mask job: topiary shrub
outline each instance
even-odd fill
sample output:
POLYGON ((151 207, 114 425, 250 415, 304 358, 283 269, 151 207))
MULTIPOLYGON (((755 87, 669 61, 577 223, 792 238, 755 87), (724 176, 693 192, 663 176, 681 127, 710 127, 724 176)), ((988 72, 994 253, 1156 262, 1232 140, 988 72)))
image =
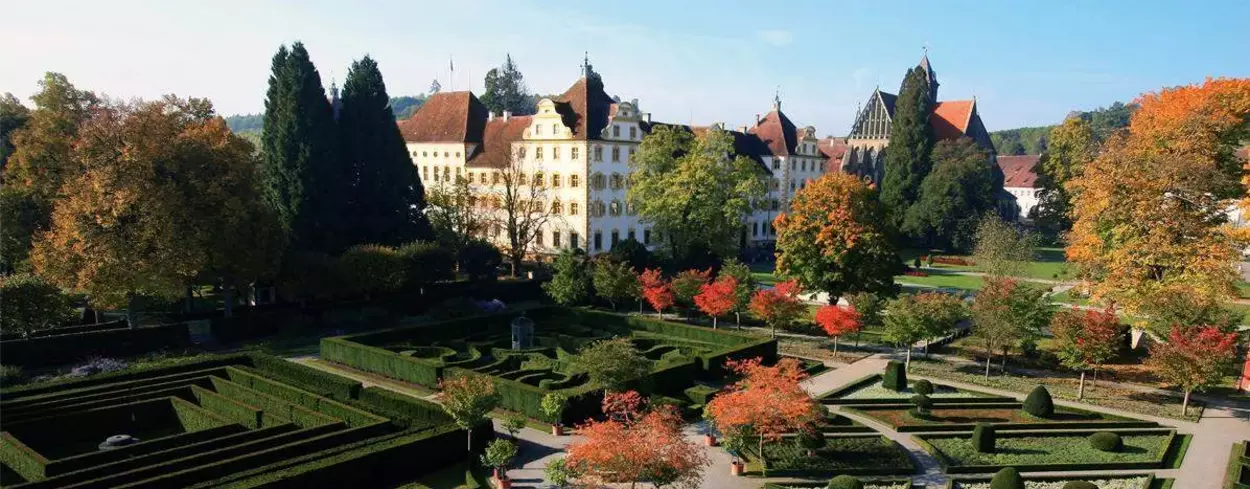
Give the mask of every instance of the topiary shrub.
POLYGON ((1091 446, 1096 449, 1105 452, 1117 452, 1123 449, 1123 443, 1122 439, 1118 434, 1110 432, 1098 432, 1089 436, 1088 440, 1091 446))
POLYGON ((928 396, 933 394, 935 390, 934 385, 930 381, 921 379, 912 384, 912 389, 914 392, 928 396))
POLYGON ((991 480, 990 489, 1024 489, 1025 485, 1017 470, 1011 467, 1006 467, 997 472, 991 480))
POLYGON ((854 477, 847 475, 840 475, 830 480, 827 486, 827 489, 864 489, 864 484, 854 477))
POLYGON ((995 429, 991 424, 985 423, 978 423, 973 430, 972 443, 977 451, 983 453, 991 453, 995 451, 996 437, 996 433, 995 429))
POLYGON ((1045 418, 1053 415, 1054 409, 1054 405, 1053 400, 1048 390, 1043 386, 1039 385, 1028 395, 1023 404, 1023 411, 1030 415, 1041 418, 1045 418))
POLYGON ((824 434, 820 428, 816 426, 810 426, 803 429, 799 430, 796 440, 797 444, 804 449, 810 457, 815 450, 826 447, 826 442, 824 434))
POLYGON ((1062 489, 1100 489, 1096 485, 1090 482, 1084 481, 1069 481, 1062 486, 1062 489))
POLYGON ((883 378, 883 387, 899 392, 906 390, 908 383, 907 383, 905 367, 902 362, 894 361, 890 361, 886 366, 883 378))
POLYGON ((933 406, 932 400, 926 394, 918 394, 909 399, 914 406, 910 413, 916 417, 922 419, 927 419, 931 414, 931 410, 933 406))

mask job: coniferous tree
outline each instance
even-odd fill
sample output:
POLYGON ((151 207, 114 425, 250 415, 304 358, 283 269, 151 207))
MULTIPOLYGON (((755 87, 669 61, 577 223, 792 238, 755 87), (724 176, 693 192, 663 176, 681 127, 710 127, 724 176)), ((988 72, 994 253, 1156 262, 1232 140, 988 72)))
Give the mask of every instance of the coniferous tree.
POLYGON ((930 155, 934 140, 929 120, 934 101, 930 100, 929 86, 924 70, 918 67, 909 70, 904 79, 895 107, 889 143, 885 158, 881 198, 896 226, 900 227, 909 207, 917 200, 921 183, 931 168, 930 155))
POLYGON ((350 175, 342 166, 332 108, 326 97, 319 75, 302 43, 296 41, 289 50, 283 45, 274 57, 267 95, 262 145, 263 153, 261 172, 266 199, 277 212, 293 249, 336 252, 343 247, 341 230, 342 210, 350 175))
POLYGON ((485 91, 481 99, 482 103, 492 112, 497 113, 508 111, 516 115, 526 115, 533 112, 532 98, 525 85, 523 76, 517 68, 509 53, 506 57, 505 63, 498 68, 494 68, 487 72, 485 79, 485 91))
POLYGON ((344 227, 350 244, 366 243, 396 245, 415 240, 432 239, 432 233, 423 211, 425 206, 423 185, 408 156, 405 144, 389 106, 389 99, 381 73, 375 61, 366 56, 352 64, 344 84, 342 106, 338 123, 345 166, 354 176, 344 227))

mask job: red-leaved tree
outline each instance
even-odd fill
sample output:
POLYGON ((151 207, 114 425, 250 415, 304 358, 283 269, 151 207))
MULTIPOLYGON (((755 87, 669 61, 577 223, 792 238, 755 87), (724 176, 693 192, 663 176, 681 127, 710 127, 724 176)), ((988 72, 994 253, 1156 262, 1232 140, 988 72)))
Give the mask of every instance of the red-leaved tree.
POLYGON ((707 416, 721 433, 750 432, 757 436, 759 456, 764 459, 764 442, 779 440, 784 433, 796 432, 821 418, 823 408, 799 385, 805 376, 798 361, 791 358, 784 358, 772 366, 762 365, 759 358, 727 362, 728 366, 743 378, 707 404, 707 416))
POLYGON ((700 293, 694 297, 694 301, 698 308, 713 319, 713 329, 717 328, 718 318, 731 312, 734 308, 737 300, 736 291, 738 283, 733 276, 724 276, 712 283, 702 285, 700 293))
POLYGON ((568 446, 566 464, 587 483, 597 484, 629 483, 631 488, 640 482, 654 484, 657 488, 673 485, 693 488, 698 487, 703 469, 709 464, 707 456, 698 445, 686 440, 681 431, 682 419, 673 406, 658 406, 646 412, 638 412, 640 395, 627 393, 612 395, 617 397, 610 406, 605 398, 605 411, 616 411, 614 415, 603 421, 590 421, 577 428, 583 439, 568 446))
POLYGON ((791 280, 777 283, 773 288, 760 290, 753 295, 750 304, 751 312, 768 324, 772 330, 772 336, 775 338, 777 327, 786 328, 805 312, 806 308, 799 298, 801 290, 797 280, 791 280))
POLYGON ((1085 384, 1086 370, 1093 369, 1096 377, 1097 368, 1114 357, 1125 334, 1113 307, 1102 311, 1069 309, 1060 311, 1052 318, 1050 327, 1051 333, 1058 343, 1057 355, 1063 365, 1080 371, 1077 399, 1083 399, 1085 384))
POLYGON ((654 269, 645 269, 639 277, 643 295, 645 299, 657 312, 663 318, 663 310, 673 305, 675 299, 671 286, 663 277, 661 271, 654 269))
POLYGON ((852 308, 843 308, 836 305, 825 305, 818 309, 815 316, 815 322, 830 336, 834 339, 834 355, 837 356, 839 339, 843 335, 858 332, 861 327, 860 314, 852 308))
POLYGON ((1236 357, 1236 333, 1225 333, 1214 327, 1209 326, 1184 329, 1174 326, 1165 342, 1152 345, 1148 364, 1154 368, 1157 375, 1169 383, 1179 386, 1183 392, 1182 415, 1186 415, 1191 393, 1217 383, 1231 370, 1236 357))

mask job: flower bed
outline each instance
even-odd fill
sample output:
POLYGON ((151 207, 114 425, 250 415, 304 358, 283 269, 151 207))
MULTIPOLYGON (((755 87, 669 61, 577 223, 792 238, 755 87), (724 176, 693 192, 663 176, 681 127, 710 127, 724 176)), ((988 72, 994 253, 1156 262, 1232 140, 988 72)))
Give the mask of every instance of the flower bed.
MULTIPOLYGON (((1092 483, 1100 489, 1148 489, 1155 478, 1148 476, 1141 476, 1137 477, 1089 479, 1071 479, 1025 480, 1025 489, 1062 489, 1066 483, 1076 480, 1083 480, 1092 483)), ((952 489, 990 489, 990 482, 955 481, 952 485, 952 489)))
MULTIPOLYGON (((827 445, 823 448, 815 450, 811 456, 807 455, 807 450, 788 440, 764 444, 764 451, 767 456, 767 477, 830 477, 841 474, 856 475, 881 475, 910 474, 915 471, 915 466, 908 454, 907 450, 897 443, 884 437, 875 435, 849 435, 827 438, 827 445)), ((748 475, 762 475, 762 462, 752 446, 746 452, 748 475)))
POLYGON ((1017 433, 1000 433, 993 453, 979 453, 969 437, 962 435, 922 435, 916 437, 939 461, 951 473, 969 473, 994 472, 1008 465, 1022 471, 1125 469, 1139 469, 1160 468, 1175 437, 1175 431, 1141 430, 1119 431, 1125 447, 1120 452, 1103 452, 1092 447, 1086 438, 1093 432, 1017 433))

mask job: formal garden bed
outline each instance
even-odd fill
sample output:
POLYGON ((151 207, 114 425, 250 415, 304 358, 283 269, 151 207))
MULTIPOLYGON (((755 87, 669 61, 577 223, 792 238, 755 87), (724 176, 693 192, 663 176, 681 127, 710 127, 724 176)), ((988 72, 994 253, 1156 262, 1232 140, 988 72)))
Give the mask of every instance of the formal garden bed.
POLYGON ((905 448, 885 436, 871 434, 849 434, 826 437, 824 447, 810 450, 787 438, 775 442, 765 443, 763 449, 766 457, 762 460, 756 447, 748 447, 743 454, 746 461, 746 474, 754 476, 783 477, 830 477, 843 474, 852 475, 903 475, 915 473, 916 467, 905 448))
MULTIPOLYGON (((1124 476, 1120 477, 1106 476, 1091 476, 1083 478, 1061 477, 1033 477, 1024 479, 1025 489, 1064 489, 1065 485, 1073 481, 1080 481, 1092 483, 1099 489, 1161 489, 1159 483, 1163 481, 1150 475, 1143 476, 1124 476)), ((989 480, 952 480, 946 485, 947 489, 992 489, 989 480)))
POLYGON ((1095 448, 1089 439, 1096 431, 998 432, 992 451, 980 451, 972 437, 965 435, 937 434, 933 435, 917 435, 916 439, 930 452, 949 473, 972 473, 993 472, 1009 466, 1021 471, 1031 471, 1146 469, 1167 468, 1170 458, 1176 459, 1184 455, 1171 447, 1176 443, 1183 443, 1174 430, 1156 429, 1112 430, 1122 441, 1122 448, 1112 451, 1095 448))
POLYGON ((322 359, 361 370, 435 389, 444 378, 475 374, 490 375, 502 399, 499 407, 537 419, 547 419, 540 406, 543 396, 557 391, 569 400, 561 421, 568 424, 598 413, 600 396, 605 386, 594 383, 578 361, 579 350, 600 340, 624 336, 651 363, 650 373, 623 386, 682 405, 688 412, 697 410, 726 377, 725 361, 732 359, 762 357, 767 363, 777 359, 777 340, 736 331, 716 330, 641 317, 570 308, 550 307, 526 311, 534 324, 532 348, 512 350, 510 322, 518 316, 513 313, 474 317, 340 337, 322 339, 322 359))
MULTIPOLYGON (((905 403, 918 393, 914 389, 914 382, 907 382, 907 388, 896 390, 884 386, 884 376, 880 374, 873 374, 857 380, 841 388, 823 394, 817 397, 823 404, 840 405, 895 404, 905 403)), ((958 389, 943 384, 933 384, 934 390, 928 395, 936 402, 985 403, 994 404, 1014 401, 1009 398, 974 391, 958 389)))
MULTIPOLYGON (((864 489, 911 489, 913 485, 910 478, 902 479, 887 478, 889 479, 860 479, 864 489)), ((766 483, 760 489, 826 489, 829 484, 825 482, 817 483, 766 483)))
POLYGON ((919 431, 971 431, 977 423, 992 423, 999 429, 1108 429, 1157 427, 1157 423, 1132 419, 1061 406, 1056 406, 1053 413, 1044 417, 1031 415, 1024 411, 1022 402, 1001 404, 935 404, 926 415, 917 416, 911 404, 845 406, 845 410, 877 420, 900 432, 919 431))
POLYGON ((1250 441, 1243 441, 1234 444, 1231 451, 1223 489, 1250 489, 1250 454, 1247 453, 1247 446, 1250 445, 1250 441))
MULTIPOLYGON (((68 380, 29 384, 0 391, 0 409, 4 414, 4 431, 0 433, 0 485, 26 488, 143 486, 160 487, 238 487, 376 486, 396 484, 467 459, 466 434, 435 404, 376 388, 266 355, 210 355, 158 368, 133 368, 68 380)), ((475 448, 484 445, 493 435, 493 429, 485 423, 475 430, 475 448)))

